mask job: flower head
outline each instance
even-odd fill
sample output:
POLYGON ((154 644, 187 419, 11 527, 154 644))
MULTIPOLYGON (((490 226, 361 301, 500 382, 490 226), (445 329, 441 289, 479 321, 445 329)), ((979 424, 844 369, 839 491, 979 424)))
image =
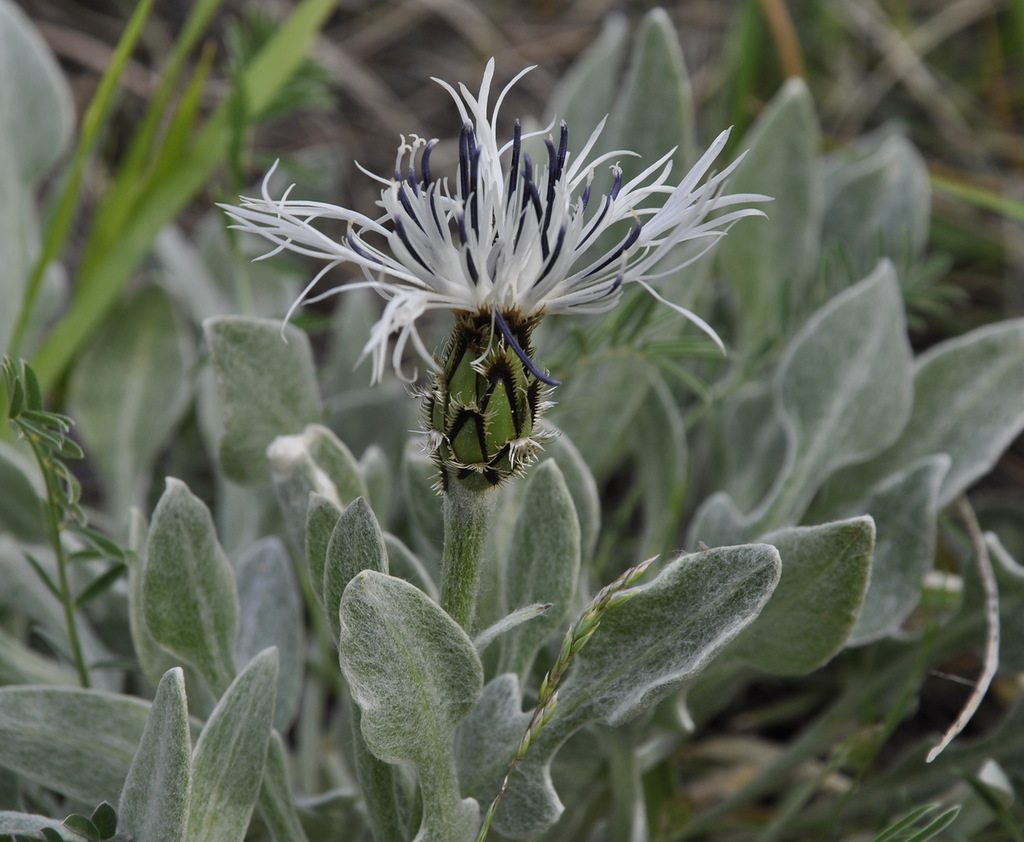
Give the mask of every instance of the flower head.
POLYGON ((689 240, 706 239, 708 247, 738 218, 762 213, 745 205, 767 199, 755 194, 725 194, 725 181, 737 162, 702 182, 729 137, 724 131, 679 183, 670 184, 672 149, 628 182, 613 159, 633 153, 620 149, 588 160, 604 124, 598 127, 575 156, 569 150, 567 125, 560 124, 557 140, 546 136, 546 160, 533 161, 523 146, 528 138, 547 135, 549 130, 524 134, 517 120, 512 139, 500 144, 496 131, 501 104, 512 85, 531 68, 519 73, 490 104, 494 62, 488 64, 478 93, 437 80, 452 96, 463 121, 455 179, 436 178, 429 161, 436 141, 402 137, 393 178, 380 178, 382 214, 374 218, 331 204, 311 202, 269 196, 266 178, 259 198, 242 198, 240 206, 223 206, 239 228, 270 240, 276 247, 264 257, 286 250, 329 261, 288 311, 309 300, 315 286, 326 273, 344 262, 360 268, 362 276, 325 292, 316 299, 349 289, 372 288, 388 301, 380 320, 374 325, 363 353, 373 358, 373 381, 382 377, 392 336, 397 335, 390 357, 400 377, 402 356, 409 343, 434 371, 441 368, 418 335, 417 321, 426 311, 442 309, 490 322, 491 331, 512 348, 533 378, 555 385, 535 364, 508 325, 535 324, 545 313, 602 312, 615 306, 625 285, 635 283, 697 324, 721 345, 715 332, 695 314, 661 297, 649 283, 682 267, 662 264, 673 247, 689 240), (596 170, 604 164, 611 169, 612 186, 604 196, 591 195, 596 170), (319 220, 340 220, 349 224, 343 240, 332 239, 314 225, 319 220), (604 233, 614 226, 622 230, 621 239, 609 249, 604 233), (650 204, 649 198, 664 195, 664 202, 650 204), (729 209, 709 219, 709 213, 729 209))

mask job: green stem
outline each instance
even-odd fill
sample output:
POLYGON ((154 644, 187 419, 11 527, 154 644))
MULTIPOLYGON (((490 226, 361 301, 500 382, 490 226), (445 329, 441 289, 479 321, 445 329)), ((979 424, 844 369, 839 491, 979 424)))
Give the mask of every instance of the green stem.
POLYGON ((55 557, 58 579, 58 587, 64 612, 71 655, 82 687, 88 688, 91 684, 78 633, 74 601, 67 572, 67 563, 61 539, 61 521, 63 514, 60 502, 63 498, 61 491, 57 486, 59 482, 48 455, 38 444, 34 437, 30 435, 29 440, 43 476, 45 485, 46 499, 44 507, 47 533, 55 557))
POLYGON ((468 488, 452 477, 443 502, 444 530, 444 542, 441 577, 441 606, 467 633, 472 631, 483 560, 491 518, 496 504, 498 492, 493 487, 480 490, 468 488))

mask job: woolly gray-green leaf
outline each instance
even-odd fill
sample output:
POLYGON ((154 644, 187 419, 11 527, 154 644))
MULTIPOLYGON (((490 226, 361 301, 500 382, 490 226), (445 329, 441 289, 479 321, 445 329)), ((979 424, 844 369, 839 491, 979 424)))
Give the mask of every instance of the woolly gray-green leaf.
POLYGON ((241 842, 245 837, 261 785, 272 724, 278 668, 277 650, 269 649, 258 654, 229 686, 211 715, 197 741, 192 759, 192 800, 187 837, 190 842, 241 842))
POLYGON ((287 731, 296 716, 303 687, 304 667, 306 651, 303 630, 303 611, 300 594, 286 549, 277 537, 267 537, 252 545, 238 560, 235 570, 239 596, 240 623, 236 649, 237 663, 244 665, 260 652, 271 646, 276 646, 279 654, 279 670, 274 724, 280 731, 287 731))
POLYGON ((390 574, 411 582, 435 601, 439 601, 440 597, 437 585, 431 574, 418 556, 396 537, 386 532, 384 539, 388 557, 388 570, 390 574))
POLYGON ((878 486, 862 501, 847 508, 847 512, 862 511, 873 515, 876 526, 876 540, 870 580, 864 603, 848 645, 860 645, 896 631, 908 617, 919 601, 923 578, 934 562, 938 507, 937 501, 939 488, 951 462, 946 454, 938 454, 926 458, 878 486))
POLYGON ((948 453, 952 463, 941 484, 938 500, 941 509, 992 467, 1024 426, 1024 318, 982 327, 929 349, 916 360, 913 387, 913 410, 898 440, 866 465, 858 466, 836 477, 834 496, 842 496, 845 487, 862 488, 916 463, 922 457, 937 453, 948 453))
POLYGON ((325 568, 327 548, 341 512, 337 505, 323 495, 313 492, 309 496, 305 529, 305 553, 312 587, 318 598, 323 599, 323 573, 325 568))
POLYGON ((104 800, 116 802, 147 721, 150 704, 133 697, 67 687, 12 686, 0 688, 0 765, 13 770, 25 777, 70 798, 94 804, 104 800))
POLYGON ((638 479, 643 490, 642 518, 644 526, 637 555, 645 557, 662 552, 671 552, 676 546, 680 512, 684 505, 686 489, 685 479, 688 454, 684 422, 678 401, 659 374, 652 374, 651 388, 643 410, 637 416, 634 434, 631 438, 638 479))
POLYGON ((388 557, 380 527, 372 511, 363 498, 359 497, 348 506, 338 519, 327 547, 322 587, 325 611, 333 635, 336 642, 339 634, 339 606, 346 587, 355 575, 363 570, 372 570, 384 574, 388 573, 388 557))
MULTIPOLYGON (((628 28, 623 15, 606 15, 599 37, 583 50, 562 76, 551 97, 551 117, 565 119, 570 132, 570 144, 575 148, 579 148, 607 115, 616 95, 621 67, 627 44, 628 28)), ((595 154, 613 149, 611 139, 603 136, 598 139, 595 154)))
POLYGON ((561 685, 557 715, 570 722, 598 720, 613 725, 622 723, 695 678, 725 645, 757 617, 779 581, 781 566, 778 550, 764 543, 709 550, 675 559, 651 582, 629 590, 629 600, 607 611, 596 634, 576 658, 575 667, 561 685))
POLYGON ((76 420, 88 454, 94 459, 101 476, 108 511, 121 518, 131 505, 141 503, 148 489, 150 471, 157 456, 188 407, 192 391, 193 343, 167 294, 154 285, 144 289, 107 322, 107 326, 76 363, 72 372, 68 399, 70 413, 76 420))
POLYGON ((560 815, 560 803, 554 794, 540 795, 551 787, 549 766, 564 741, 582 726, 597 721, 618 726, 694 680, 720 651, 757 617, 778 582, 782 565, 776 547, 759 544, 721 548, 675 558, 652 582, 621 592, 629 598, 607 610, 592 637, 574 658, 574 664, 560 686, 554 718, 539 733, 516 774, 495 819, 494 828, 509 837, 524 838, 545 830, 560 815), (535 809, 538 797, 543 809, 535 809))
POLYGON ((507 606, 512 610, 536 603, 553 603, 553 607, 542 615, 511 630, 503 636, 499 672, 512 672, 525 676, 537 651, 554 629, 560 626, 570 610, 580 566, 580 531, 573 501, 560 470, 552 459, 540 464, 530 477, 522 506, 511 537, 509 553, 505 567, 504 589, 507 606))
MULTIPOLYGON (((459 727, 456 743, 456 752, 460 780, 465 782, 466 792, 482 804, 488 804, 498 791, 531 718, 531 713, 522 711, 522 693, 517 675, 506 673, 496 677, 485 686, 477 704, 459 727)), ((514 807, 503 803, 497 814, 496 827, 504 834, 517 839, 555 823, 564 808, 546 772, 540 772, 529 762, 518 768, 513 776, 517 804, 526 805, 525 815, 520 816, 514 807)))
POLYGON ((165 674, 158 685, 146 725, 118 801, 118 830, 132 839, 168 842, 185 842, 191 795, 191 745, 184 677, 181 668, 174 668, 165 674))
MULTIPOLYGON (((366 488, 357 462, 347 447, 329 429, 318 424, 309 424, 301 433, 276 437, 268 447, 266 455, 276 495, 280 504, 293 541, 300 547, 308 540, 310 495, 322 496, 340 510, 357 497, 366 497, 366 488)), ((309 559, 312 571, 320 559, 309 559)))
POLYGON ((427 565, 435 581, 440 581, 440 549, 443 544, 443 520, 440 497, 433 487, 439 479, 438 469, 431 458, 415 443, 410 440, 402 452, 401 472, 402 486, 412 528, 413 547, 419 556, 427 565))
POLYGON ((556 461, 572 497, 580 529, 581 559, 590 559, 595 551, 601 525, 601 504, 596 482, 588 466, 568 435, 558 430, 555 438, 546 445, 541 461, 550 458, 556 461))
POLYGON ((216 695, 222 693, 235 675, 234 654, 238 623, 238 599, 232 567, 217 540, 212 519, 206 506, 179 480, 168 478, 165 491, 156 507, 149 532, 142 586, 144 619, 153 637, 160 646, 195 667, 216 695))
POLYGON ((153 685, 157 685, 165 672, 177 665, 177 660, 156 642, 146 622, 144 601, 143 584, 148 538, 148 525, 143 516, 137 509, 133 509, 129 521, 129 549, 133 551, 127 555, 128 575, 128 617, 132 646, 142 672, 153 685))
POLYGON ((352 578, 341 600, 339 651, 342 670, 361 713, 361 729, 369 750, 388 763, 411 762, 418 771, 423 801, 423 822, 416 839, 425 842, 462 842, 474 834, 478 819, 477 802, 460 797, 453 753, 454 729, 471 709, 482 688, 482 666, 468 635, 434 602, 409 583, 366 569, 352 578))
POLYGON ((822 191, 818 157, 819 129, 810 93, 802 79, 792 78, 785 83, 737 147, 748 152, 728 182, 732 193, 760 193, 774 198, 764 209, 769 219, 741 219, 729 230, 728 247, 718 250, 718 260, 743 307, 744 344, 752 348, 785 332, 792 319, 791 311, 801 305, 807 282, 817 262, 822 191))
POLYGON ((73 671, 28 646, 12 634, 0 628, 0 686, 15 684, 42 684, 63 685, 74 684, 76 677, 73 671))
POLYGON ((248 484, 265 484, 269 479, 265 455, 268 445, 279 435, 298 433, 308 424, 319 419, 322 413, 309 340, 305 333, 291 326, 286 327, 283 338, 280 321, 232 316, 207 319, 203 326, 216 375, 224 413, 224 430, 220 445, 220 462, 226 475, 237 482, 248 484))
POLYGON ((826 160, 824 178, 825 203, 822 235, 824 246, 839 249, 839 258, 855 271, 868 272, 872 265, 864 265, 864 260, 874 261, 883 254, 895 260, 918 254, 925 244, 928 230, 931 194, 927 168, 921 155, 907 139, 897 134, 886 134, 878 138, 869 137, 852 148, 844 149, 826 160))
POLYGON ((774 382, 777 412, 786 431, 788 446, 786 463, 772 492, 749 517, 748 540, 779 526, 798 522, 821 483, 836 468, 872 457, 898 437, 910 413, 912 360, 906 333, 901 294, 892 265, 884 260, 870 276, 837 296, 811 318, 788 347, 774 382))
POLYGON ((524 623, 537 618, 553 608, 553 603, 533 603, 519 608, 512 611, 474 636, 473 641, 478 653, 482 654, 487 647, 497 639, 524 623))
POLYGON ((619 163, 627 181, 671 151, 674 172, 681 173, 695 160, 695 119, 692 94, 675 26, 664 9, 656 8, 644 15, 635 33, 626 78, 615 100, 617 106, 610 119, 609 131, 612 149, 626 149, 638 153, 639 157, 623 157, 619 163))
POLYGON ((307 842, 307 838, 296 809, 292 794, 285 749, 281 738, 277 731, 272 731, 268 746, 267 755, 257 807, 259 815, 270 832, 274 842, 307 842))
POLYGON ((59 838, 80 842, 81 837, 76 834, 72 834, 64 825, 62 821, 39 815, 4 810, 0 812, 0 838, 11 837, 18 834, 23 834, 30 839, 40 838, 36 834, 44 828, 48 828, 57 833, 59 838))
POLYGON ((782 559, 782 574, 777 588, 760 614, 737 638, 730 652, 762 671, 778 675, 801 675, 820 667, 842 649, 856 623, 864 599, 870 573, 875 534, 874 523, 870 517, 861 517, 817 526, 785 528, 766 535, 761 540, 776 547, 782 559))

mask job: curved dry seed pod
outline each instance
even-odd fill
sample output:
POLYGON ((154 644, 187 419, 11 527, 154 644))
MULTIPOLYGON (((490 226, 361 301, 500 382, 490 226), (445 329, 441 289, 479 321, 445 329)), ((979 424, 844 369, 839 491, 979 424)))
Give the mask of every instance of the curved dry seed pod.
POLYGON ((537 420, 549 405, 547 379, 532 362, 531 334, 541 317, 524 318, 508 314, 498 326, 491 314, 458 314, 440 358, 432 387, 424 394, 424 412, 429 450, 441 473, 439 487, 445 491, 453 478, 476 490, 494 486, 520 473, 535 460, 544 440, 551 435, 537 430, 537 420))

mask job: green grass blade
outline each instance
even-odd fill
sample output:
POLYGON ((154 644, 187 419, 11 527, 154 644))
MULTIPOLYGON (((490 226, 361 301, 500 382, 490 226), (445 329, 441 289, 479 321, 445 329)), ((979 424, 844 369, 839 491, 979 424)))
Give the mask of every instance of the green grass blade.
MULTIPOLYGON (((178 214, 209 180, 226 156, 231 142, 230 115, 234 100, 230 97, 205 123, 175 166, 151 182, 122 231, 91 239, 82 261, 77 284, 78 292, 68 311, 52 331, 36 355, 33 364, 44 390, 50 389, 116 303, 123 288, 148 252, 157 233, 178 214)), ((282 26, 274 38, 256 57, 241 76, 240 83, 251 114, 260 114, 305 59, 308 49, 328 14, 333 10, 336 0, 305 0, 282 26)))
POLYGON ((8 351, 9 356, 16 357, 24 340, 47 269, 62 249, 70 229, 77 203, 86 162, 95 146, 101 131, 108 118, 120 79, 155 1, 142 0, 136 8, 113 55, 109 66, 83 118, 80 136, 70 165, 68 177, 56 206, 56 210, 48 226, 39 258, 28 281, 8 351))

